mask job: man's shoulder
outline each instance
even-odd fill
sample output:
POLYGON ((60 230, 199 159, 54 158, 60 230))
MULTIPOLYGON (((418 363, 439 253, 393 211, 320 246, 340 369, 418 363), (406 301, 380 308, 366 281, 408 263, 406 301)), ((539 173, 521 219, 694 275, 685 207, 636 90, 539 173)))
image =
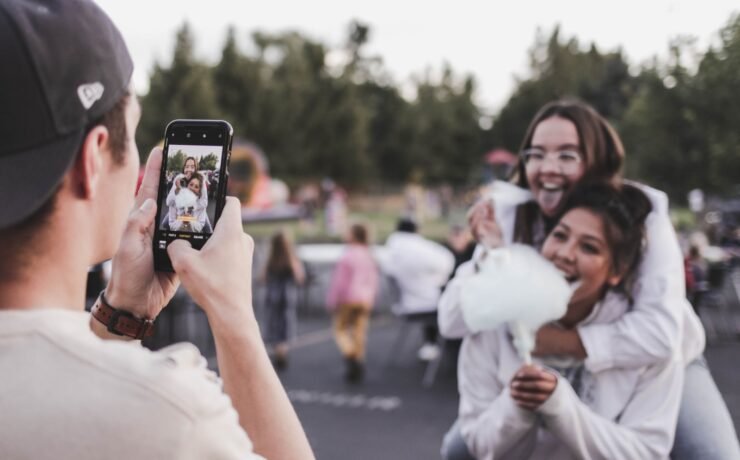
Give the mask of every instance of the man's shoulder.
POLYGON ((230 399, 223 393, 221 382, 216 373, 207 368, 206 360, 194 345, 187 343, 178 343, 156 351, 151 351, 142 347, 132 346, 126 351, 116 349, 121 347, 106 343, 108 350, 101 349, 101 354, 112 356, 105 358, 107 364, 102 370, 118 375, 132 386, 141 388, 154 405, 170 405, 188 418, 198 418, 222 411, 230 405, 230 399))

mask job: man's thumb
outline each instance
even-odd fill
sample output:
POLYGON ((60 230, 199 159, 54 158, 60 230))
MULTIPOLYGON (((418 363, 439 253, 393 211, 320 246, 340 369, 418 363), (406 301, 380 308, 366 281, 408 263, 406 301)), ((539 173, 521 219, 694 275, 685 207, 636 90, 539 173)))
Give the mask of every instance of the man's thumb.
POLYGON ((180 274, 183 272, 190 270, 191 262, 198 256, 198 251, 192 248, 191 244, 184 240, 179 239, 174 241, 167 246, 167 251, 174 269, 176 273, 180 274))

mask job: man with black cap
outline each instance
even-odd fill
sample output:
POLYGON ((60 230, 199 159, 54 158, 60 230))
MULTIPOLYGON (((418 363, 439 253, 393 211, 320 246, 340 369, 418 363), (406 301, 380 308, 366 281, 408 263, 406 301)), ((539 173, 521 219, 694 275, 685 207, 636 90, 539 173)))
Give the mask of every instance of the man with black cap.
POLYGON ((1 458, 134 458, 141 459, 280 458, 301 459, 314 457, 304 433, 265 352, 251 305, 251 265, 253 241, 242 232, 239 201, 229 198, 212 238, 200 252, 181 240, 171 244, 168 251, 179 276, 153 272, 151 240, 162 151, 156 148, 150 155, 140 192, 134 197, 139 162, 134 137, 140 109, 130 85, 133 64, 118 29, 95 4, 87 0, 0 0, 0 190, 4 203, 0 211, 0 454, 1 458), (182 344, 157 352, 146 351, 136 340, 149 335, 154 319, 173 294, 180 280, 208 317, 215 336, 223 387, 193 346, 182 344), (94 306, 92 315, 83 312, 87 266, 114 256, 111 281, 94 306))

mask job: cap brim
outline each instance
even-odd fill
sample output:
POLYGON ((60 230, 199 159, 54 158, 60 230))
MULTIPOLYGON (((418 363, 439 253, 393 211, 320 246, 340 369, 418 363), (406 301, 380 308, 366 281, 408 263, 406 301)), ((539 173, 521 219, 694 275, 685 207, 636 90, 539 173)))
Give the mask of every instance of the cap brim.
POLYGON ((85 130, 81 130, 41 146, 0 156, 0 192, 4 198, 0 213, 0 229, 8 228, 24 221, 42 206, 54 193, 77 156, 77 151, 85 130))

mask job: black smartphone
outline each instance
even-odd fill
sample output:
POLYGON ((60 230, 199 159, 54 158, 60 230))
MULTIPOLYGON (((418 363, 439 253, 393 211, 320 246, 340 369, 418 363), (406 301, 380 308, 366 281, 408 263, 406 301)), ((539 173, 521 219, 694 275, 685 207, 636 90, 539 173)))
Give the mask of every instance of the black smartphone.
POLYGON ((162 163, 157 201, 158 205, 153 241, 154 265, 157 271, 174 271, 167 253, 167 246, 176 239, 187 239, 194 249, 200 249, 210 237, 223 209, 228 181, 228 167, 234 130, 228 122, 221 120, 174 120, 167 125, 165 132, 162 163))

